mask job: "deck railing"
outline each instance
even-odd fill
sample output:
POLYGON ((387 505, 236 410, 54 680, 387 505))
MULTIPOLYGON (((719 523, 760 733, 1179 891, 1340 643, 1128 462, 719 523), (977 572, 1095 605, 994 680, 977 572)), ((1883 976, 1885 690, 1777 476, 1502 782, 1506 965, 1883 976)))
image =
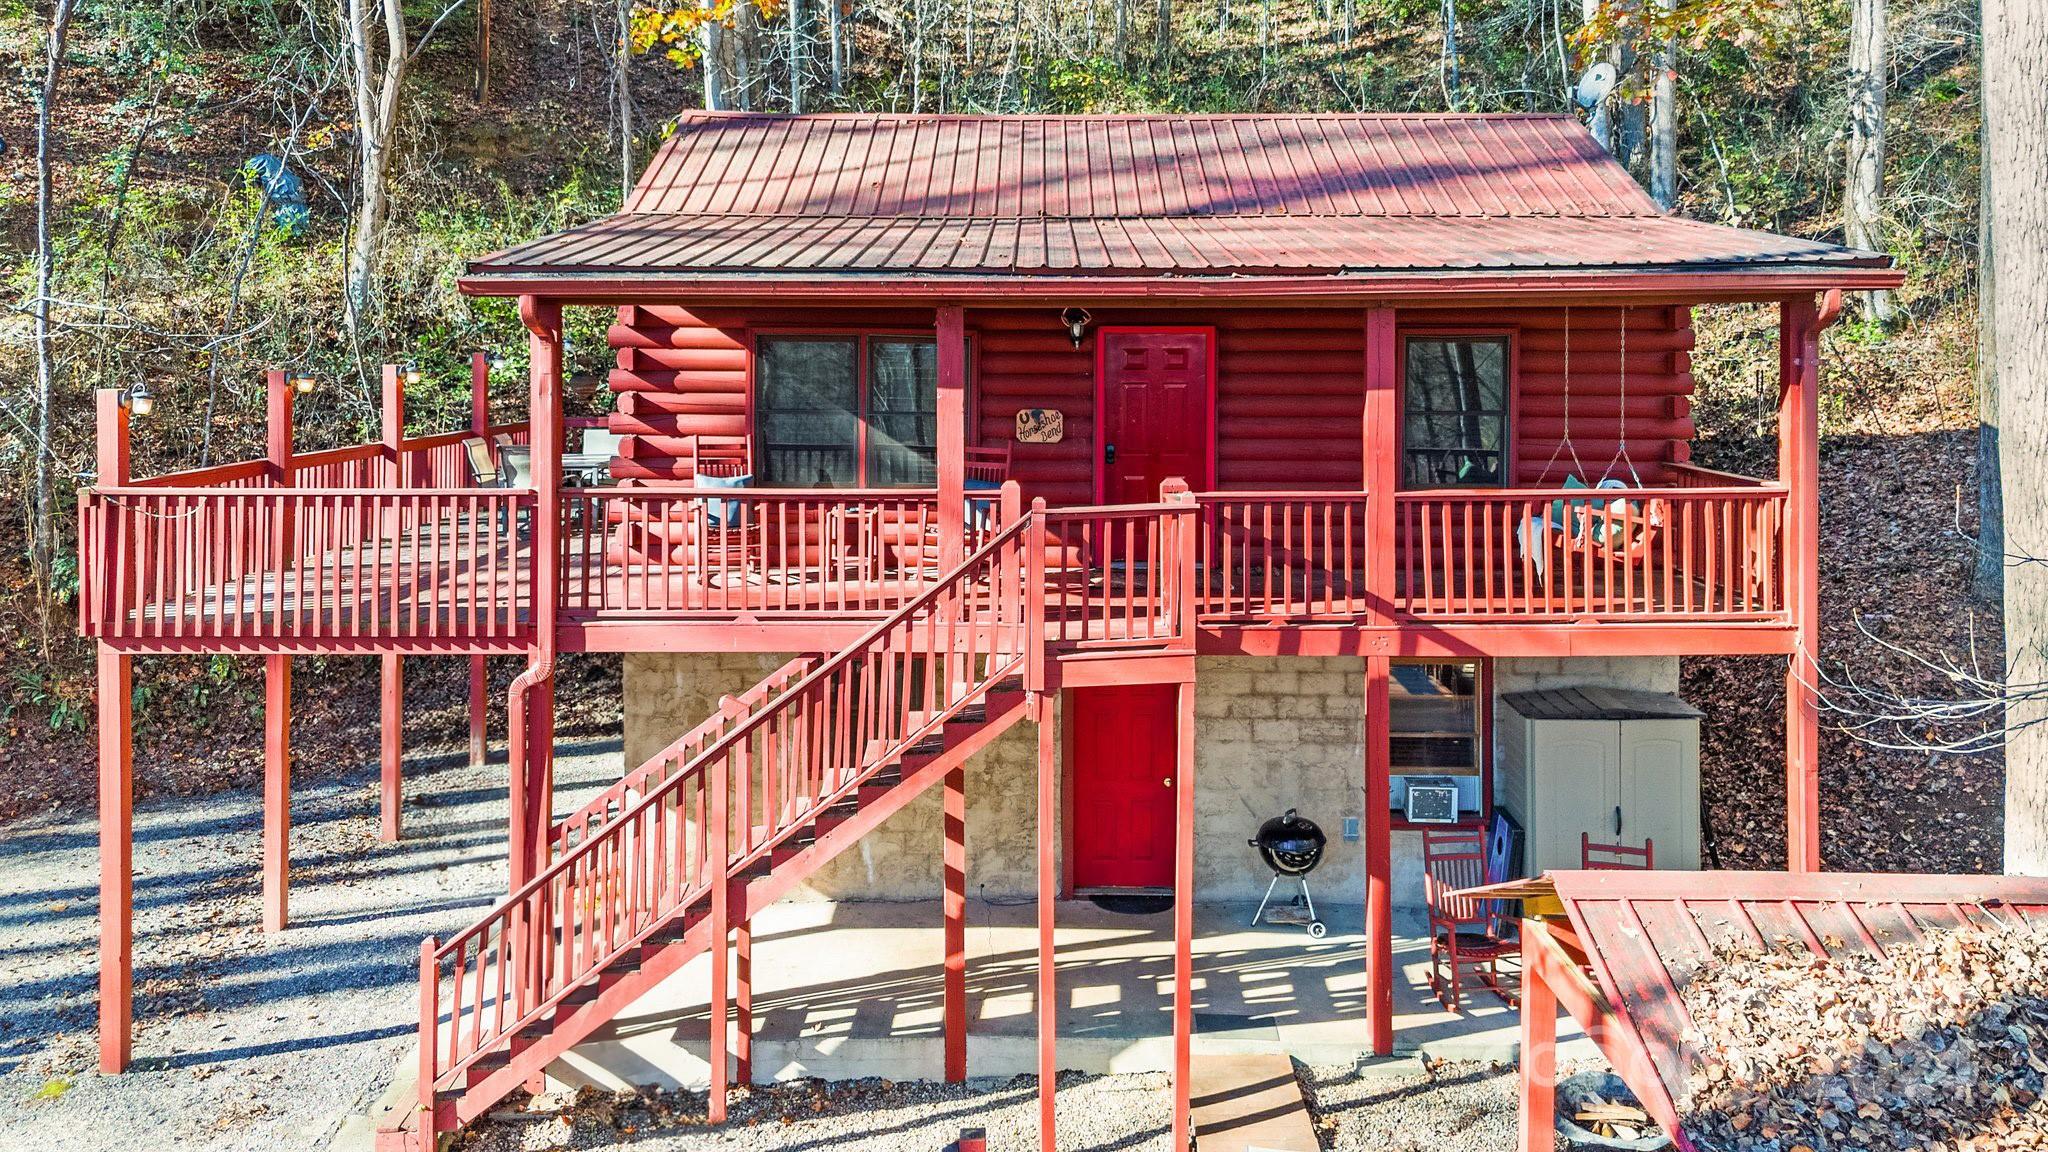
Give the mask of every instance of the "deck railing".
POLYGON ((1495 619, 1581 618, 1724 621, 1778 619, 1785 613, 1783 553, 1787 490, 1759 483, 1740 486, 1529 490, 1439 490, 1399 493, 1396 499, 1397 608, 1417 617, 1495 619))
POLYGON ((1358 616, 1367 611, 1367 496, 1361 492, 1214 492, 1200 494, 1197 609, 1204 623, 1245 622, 1269 623, 1358 616))
POLYGON ((254 639, 289 641, 515 639, 526 634, 531 577, 517 529, 534 505, 529 492, 488 489, 367 490, 286 488, 174 488, 138 486, 95 489, 81 507, 81 565, 95 577, 82 582, 81 617, 87 636, 173 642, 254 639))
POLYGON ((1052 642, 1084 647, 1192 645, 1195 619, 1190 595, 1196 546, 1196 506, 1183 487, 1177 497, 1155 504, 1046 511, 1028 544, 1028 584, 1043 590, 1046 633, 1052 642))
MULTIPOLYGON (((755 614, 841 618, 887 614, 928 585, 939 573, 939 498, 930 490, 829 490, 622 487, 565 490, 560 609, 569 618, 755 614)), ((1015 485, 1000 492, 971 494, 965 513, 965 549, 972 550, 1018 516, 1015 485)))

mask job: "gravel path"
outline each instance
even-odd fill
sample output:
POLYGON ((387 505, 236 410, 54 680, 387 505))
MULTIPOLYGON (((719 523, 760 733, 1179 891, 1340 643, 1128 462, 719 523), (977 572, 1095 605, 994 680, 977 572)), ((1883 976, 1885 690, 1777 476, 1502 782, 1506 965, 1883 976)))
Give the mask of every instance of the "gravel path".
MULTIPOLYGON (((504 767, 471 770, 460 756, 416 756, 408 762, 405 840, 393 845, 376 842, 376 765, 300 789, 294 799, 292 929, 270 938, 260 930, 260 812, 257 795, 246 791, 149 802, 135 812, 136 1059, 127 1076, 100 1077, 96 1061, 97 835, 91 816, 37 816, 0 827, 0 891, 11 895, 0 922, 0 1148, 153 1152, 164 1149, 323 1150, 343 1119, 366 1108, 387 1085, 394 1066, 415 1044, 419 940, 461 928, 503 893, 504 767)), ((563 746, 557 769, 559 804, 570 805, 620 774, 622 757, 615 742, 563 746)))
MULTIPOLYGON (((812 1080, 760 1087, 734 1097, 726 1126, 705 1129, 703 1093, 665 1093, 629 1096, 540 1097, 522 1109, 509 1107, 473 1128, 457 1146, 462 1152, 552 1152, 559 1149, 631 1148, 636 1152, 793 1152, 829 1148, 839 1152, 940 1152, 967 1126, 985 1127, 992 1152, 1028 1152, 1037 1148, 1034 1077, 951 1086, 871 1080, 833 1084, 812 1080)), ((1473 1064, 1422 1065, 1412 1060, 1377 1065, 1324 1067, 1300 1070, 1324 1148, 1352 1152, 1495 1152, 1513 1146, 1516 1134, 1516 1080, 1513 1068, 1473 1064)), ((1058 1095, 1059 1146, 1072 1152, 1165 1152, 1169 1078, 1159 1075, 1088 1076, 1063 1074, 1058 1095)))

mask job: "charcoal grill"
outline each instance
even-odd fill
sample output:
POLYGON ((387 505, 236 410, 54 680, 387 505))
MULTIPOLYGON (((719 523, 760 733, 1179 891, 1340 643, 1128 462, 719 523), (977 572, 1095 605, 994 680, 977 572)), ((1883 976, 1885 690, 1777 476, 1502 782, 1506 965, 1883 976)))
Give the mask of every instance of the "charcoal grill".
POLYGON ((1281 816, 1266 820, 1247 843, 1256 850, 1272 873, 1267 890, 1252 920, 1253 927, 1266 922, 1265 915, 1276 888, 1283 880, 1292 878, 1300 885, 1300 893, 1291 903, 1300 910, 1298 917, 1287 917, 1285 923, 1303 923, 1310 938, 1321 939, 1326 935, 1326 926, 1316 915, 1306 876, 1320 864, 1328 841, 1320 827, 1290 808, 1281 816))

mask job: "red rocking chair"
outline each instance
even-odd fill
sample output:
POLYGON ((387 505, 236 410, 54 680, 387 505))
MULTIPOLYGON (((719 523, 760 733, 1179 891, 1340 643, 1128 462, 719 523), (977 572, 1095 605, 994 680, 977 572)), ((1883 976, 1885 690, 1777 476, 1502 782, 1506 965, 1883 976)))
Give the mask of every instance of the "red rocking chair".
POLYGON ((1641 847, 1624 844, 1607 844, 1591 842, 1589 833, 1581 832, 1581 868, 1587 870, 1649 870, 1654 868, 1654 841, 1647 838, 1641 847))
POLYGON ((1502 970, 1502 961, 1519 958, 1519 941, 1507 935, 1502 902, 1458 895, 1458 891, 1486 884, 1487 857, 1483 833, 1477 829, 1424 830, 1425 891, 1430 935, 1429 987, 1450 1011, 1461 1011, 1465 985, 1469 981, 1494 993, 1512 1007, 1518 1004, 1519 974, 1502 970))

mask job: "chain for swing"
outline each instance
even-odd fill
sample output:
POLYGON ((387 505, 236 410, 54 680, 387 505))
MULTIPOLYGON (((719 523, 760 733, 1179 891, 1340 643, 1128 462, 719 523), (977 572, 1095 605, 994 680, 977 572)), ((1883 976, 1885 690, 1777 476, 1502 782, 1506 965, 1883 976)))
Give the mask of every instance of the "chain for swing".
POLYGON ((1616 452, 1603 471, 1600 481, 1604 481, 1612 477, 1616 463, 1626 463, 1633 487, 1643 487, 1643 482, 1628 451, 1627 429, 1628 397, 1627 383, 1628 369, 1627 357, 1629 305, 1621 308, 1619 331, 1618 420, 1616 452))
POLYGON ((1586 470, 1577 454, 1571 431, 1572 378, 1571 373, 1571 305, 1564 306, 1563 373, 1562 436, 1542 471, 1541 482, 1551 484, 1551 472, 1561 453, 1569 451, 1573 470, 1570 475, 1583 481, 1586 470))

